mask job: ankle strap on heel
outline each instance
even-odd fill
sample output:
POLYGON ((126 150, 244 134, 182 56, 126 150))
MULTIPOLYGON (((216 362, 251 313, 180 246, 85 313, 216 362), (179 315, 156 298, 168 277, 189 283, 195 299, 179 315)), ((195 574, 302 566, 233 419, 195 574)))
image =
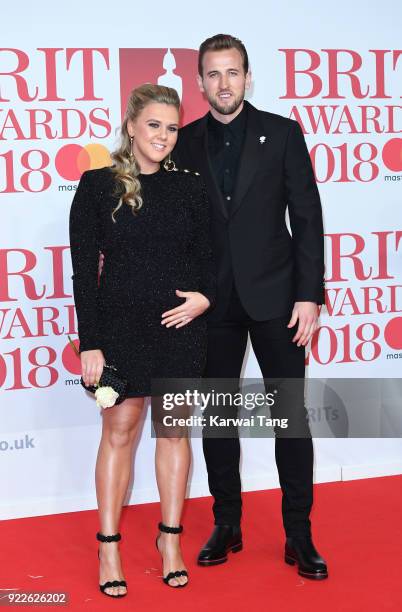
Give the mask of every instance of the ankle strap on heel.
POLYGON ((109 535, 105 536, 105 535, 99 532, 96 535, 97 540, 103 542, 109 542, 107 543, 113 542, 117 542, 121 540, 121 534, 117 533, 113 535, 109 535))
POLYGON ((158 527, 161 532, 173 534, 178 534, 182 533, 183 529, 183 528, 182 524, 177 527, 168 526, 161 522, 159 522, 158 527))

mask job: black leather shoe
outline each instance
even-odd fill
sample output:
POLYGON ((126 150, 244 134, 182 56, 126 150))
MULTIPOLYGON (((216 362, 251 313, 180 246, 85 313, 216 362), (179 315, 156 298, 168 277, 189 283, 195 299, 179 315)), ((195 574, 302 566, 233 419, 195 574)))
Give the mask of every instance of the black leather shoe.
POLYGON ((306 578, 317 580, 324 579, 328 577, 327 565, 324 559, 320 556, 315 547, 310 536, 286 537, 285 550, 285 562, 291 565, 298 564, 298 574, 306 578))
POLYGON ((240 527, 228 525, 216 525, 212 534, 208 541, 199 553, 198 560, 198 565, 205 566, 210 566, 220 564, 227 561, 227 553, 231 551, 234 553, 241 551, 243 547, 242 540, 242 536, 240 527))

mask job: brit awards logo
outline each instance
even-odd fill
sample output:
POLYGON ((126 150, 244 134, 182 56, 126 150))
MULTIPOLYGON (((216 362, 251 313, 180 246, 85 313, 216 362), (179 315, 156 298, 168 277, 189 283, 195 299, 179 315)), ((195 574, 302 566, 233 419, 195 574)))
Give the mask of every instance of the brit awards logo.
POLYGON ((361 182, 367 183, 381 178, 385 181, 397 182, 402 180, 402 175, 389 173, 402 173, 402 139, 398 136, 402 131, 400 102, 402 91, 400 86, 402 69, 402 50, 372 49, 363 52, 352 49, 307 49, 283 48, 277 50, 283 55, 285 80, 284 91, 278 98, 290 101, 289 116, 299 122, 305 134, 318 136, 310 152, 318 183, 334 182, 343 183, 361 182))
POLYGON ((182 101, 182 124, 186 124, 205 113, 208 108, 200 93, 196 82, 197 68, 197 51, 192 49, 168 48, 146 49, 119 49, 119 65, 113 66, 110 59, 110 50, 105 48, 42 48, 31 51, 0 48, 0 134, 0 194, 35 193, 43 192, 56 185, 60 191, 75 189, 75 185, 61 184, 59 180, 76 183, 84 171, 110 165, 109 148, 113 146, 114 131, 118 126, 125 111, 129 94, 132 89, 146 82, 158 83, 176 88, 182 101), (109 84, 116 81, 116 72, 120 79, 120 107, 117 112, 111 105, 115 98, 109 84))

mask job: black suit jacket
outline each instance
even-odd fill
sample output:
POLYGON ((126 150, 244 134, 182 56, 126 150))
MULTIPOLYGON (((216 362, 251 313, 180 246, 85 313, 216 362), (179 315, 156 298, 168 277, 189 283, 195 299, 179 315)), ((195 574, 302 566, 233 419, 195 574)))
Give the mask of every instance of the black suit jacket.
POLYGON ((214 177, 208 154, 207 115, 180 129, 178 141, 173 156, 179 166, 200 172, 205 181, 210 202, 212 239, 217 268, 218 289, 215 307, 209 315, 213 321, 223 318, 230 296, 233 281, 245 310, 255 320, 260 321, 282 316, 290 312, 295 301, 310 301, 324 304, 324 257, 322 213, 320 199, 310 158, 301 128, 296 121, 272 113, 260 111, 247 102, 248 107, 246 133, 234 191, 230 205, 230 214, 214 177), (285 217, 288 208, 291 233, 287 229, 285 217))

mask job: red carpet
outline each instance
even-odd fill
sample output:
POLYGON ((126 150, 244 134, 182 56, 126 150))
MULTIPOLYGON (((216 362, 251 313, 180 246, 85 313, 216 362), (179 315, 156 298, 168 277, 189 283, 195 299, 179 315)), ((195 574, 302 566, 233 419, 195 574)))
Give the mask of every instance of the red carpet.
POLYGON ((187 501, 184 519, 185 533, 182 538, 184 554, 190 574, 190 583, 185 589, 173 590, 164 585, 160 579, 161 565, 154 543, 159 514, 158 503, 124 508, 121 530, 123 538, 120 546, 129 591, 127 597, 115 600, 100 594, 97 585, 97 545, 95 537, 98 526, 96 510, 1 522, 1 565, 0 588, 33 591, 68 591, 70 598, 68 609, 98 611, 114 609, 143 611, 180 612, 189 610, 233 612, 242 611, 377 612, 402 610, 401 548, 402 542, 402 476, 315 485, 315 504, 312 516, 314 542, 328 563, 330 575, 328 580, 317 582, 302 579, 294 568, 283 562, 283 534, 280 511, 280 490, 274 490, 244 494, 244 552, 229 556, 229 563, 209 568, 197 567, 195 560, 199 547, 207 537, 212 526, 210 497, 187 501))

